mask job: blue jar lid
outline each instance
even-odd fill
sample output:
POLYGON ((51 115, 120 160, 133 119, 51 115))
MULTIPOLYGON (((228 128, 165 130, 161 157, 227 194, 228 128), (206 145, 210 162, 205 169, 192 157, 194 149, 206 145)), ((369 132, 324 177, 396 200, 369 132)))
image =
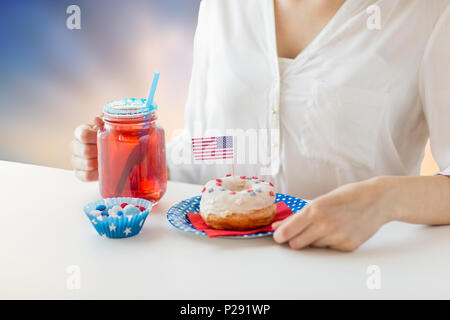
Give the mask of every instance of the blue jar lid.
POLYGON ((147 99, 133 98, 129 98, 127 99, 122 99, 113 101, 106 103, 103 110, 104 114, 112 117, 125 118, 133 118, 142 117, 148 115, 153 112, 157 110, 157 105, 154 101, 150 106, 147 106, 147 99))

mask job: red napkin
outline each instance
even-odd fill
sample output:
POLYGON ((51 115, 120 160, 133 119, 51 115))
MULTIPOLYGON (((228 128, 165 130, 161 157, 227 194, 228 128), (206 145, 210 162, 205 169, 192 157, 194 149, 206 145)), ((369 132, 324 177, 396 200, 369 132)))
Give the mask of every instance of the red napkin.
MULTIPOLYGON (((244 235, 253 234, 261 232, 268 232, 273 231, 271 225, 266 226, 259 228, 251 230, 240 231, 228 230, 219 230, 208 227, 205 223, 200 214, 196 213, 188 213, 187 215, 189 220, 195 228, 200 231, 204 231, 210 238, 217 237, 244 235)), ((283 202, 277 202, 276 205, 276 215, 273 222, 279 221, 284 219, 293 214, 292 213, 289 207, 283 202)))

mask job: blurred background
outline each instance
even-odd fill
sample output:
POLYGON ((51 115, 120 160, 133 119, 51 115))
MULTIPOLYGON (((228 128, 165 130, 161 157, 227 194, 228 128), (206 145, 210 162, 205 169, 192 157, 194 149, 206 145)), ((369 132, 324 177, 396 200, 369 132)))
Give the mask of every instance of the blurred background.
MULTIPOLYGON (((166 131, 166 140, 170 141, 177 130, 183 127, 184 105, 186 99, 192 63, 192 47, 200 0, 19 0, 0 0, 0 159, 64 168, 71 168, 69 144, 72 139, 74 128, 79 124, 90 121, 94 116, 100 113, 105 102, 126 97, 146 97, 154 70, 161 71, 161 76, 156 95, 156 100, 159 106, 159 121, 166 131), (66 27, 67 7, 74 4, 81 8, 81 30, 70 30, 66 27)), ((432 174, 438 170, 427 145, 426 155, 422 167, 422 174, 432 174)))
POLYGON ((79 124, 90 121, 96 115, 100 113, 105 102, 126 97, 147 97, 154 71, 160 71, 161 75, 155 99, 159 106, 159 121, 166 130, 166 139, 170 141, 173 131, 183 127, 183 113, 189 82, 192 63, 192 47, 200 0, 19 0, 1 0, 0 9, 0 159, 65 168, 71 168, 69 144, 72 139, 74 128, 79 124), (66 26, 67 15, 66 10, 70 4, 77 4, 81 10, 81 30, 69 30, 66 26))

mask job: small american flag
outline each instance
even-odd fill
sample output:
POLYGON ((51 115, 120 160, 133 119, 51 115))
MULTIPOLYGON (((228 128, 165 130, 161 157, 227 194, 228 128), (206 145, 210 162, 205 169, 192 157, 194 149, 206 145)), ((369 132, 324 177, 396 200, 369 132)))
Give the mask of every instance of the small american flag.
POLYGON ((233 138, 232 136, 220 136, 218 137, 196 138, 192 138, 192 144, 194 159, 197 160, 226 159, 234 157, 233 138))

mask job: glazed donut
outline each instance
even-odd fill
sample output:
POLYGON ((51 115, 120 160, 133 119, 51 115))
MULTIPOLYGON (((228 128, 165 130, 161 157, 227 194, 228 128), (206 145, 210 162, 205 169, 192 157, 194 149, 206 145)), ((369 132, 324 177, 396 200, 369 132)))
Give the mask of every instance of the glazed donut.
POLYGON ((246 230, 253 229, 268 225, 273 221, 276 212, 274 184, 256 177, 236 176, 227 175, 226 177, 209 181, 207 182, 202 191, 202 197, 200 203, 200 213, 203 219, 208 226, 215 229, 246 230))

